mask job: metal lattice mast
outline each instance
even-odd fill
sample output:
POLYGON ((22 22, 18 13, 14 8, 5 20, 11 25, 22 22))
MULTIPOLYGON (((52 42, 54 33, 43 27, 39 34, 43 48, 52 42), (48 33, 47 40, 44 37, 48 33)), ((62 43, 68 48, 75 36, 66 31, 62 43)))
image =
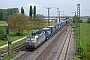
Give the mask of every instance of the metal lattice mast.
POLYGON ((80 4, 77 4, 77 17, 78 15, 77 24, 77 40, 76 45, 77 43, 77 48, 76 48, 79 56, 80 54, 80 4))

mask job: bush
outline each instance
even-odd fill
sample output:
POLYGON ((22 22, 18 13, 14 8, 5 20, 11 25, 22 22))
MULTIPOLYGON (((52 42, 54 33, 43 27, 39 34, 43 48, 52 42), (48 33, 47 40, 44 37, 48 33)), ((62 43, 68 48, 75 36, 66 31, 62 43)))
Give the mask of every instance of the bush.
POLYGON ((82 20, 80 20, 80 23, 82 23, 82 20))
POLYGON ((89 17, 87 22, 90 23, 90 19, 89 17))
POLYGON ((0 40, 6 40, 7 38, 6 39, 5 28, 4 27, 0 27, 0 40))
POLYGON ((73 23, 71 23, 72 28, 76 28, 76 25, 73 23))

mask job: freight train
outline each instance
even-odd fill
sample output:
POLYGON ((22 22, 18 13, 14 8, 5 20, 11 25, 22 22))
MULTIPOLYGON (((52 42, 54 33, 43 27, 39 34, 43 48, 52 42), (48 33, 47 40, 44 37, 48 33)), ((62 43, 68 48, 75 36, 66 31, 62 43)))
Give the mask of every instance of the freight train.
POLYGON ((70 20, 66 20, 64 21, 60 21, 60 23, 56 24, 53 26, 48 26, 47 28, 43 28, 37 32, 31 35, 26 37, 26 49, 33 50, 35 50, 37 48, 43 43, 48 40, 54 35, 58 32, 57 31, 64 27, 66 25, 70 23, 72 21, 70 20))

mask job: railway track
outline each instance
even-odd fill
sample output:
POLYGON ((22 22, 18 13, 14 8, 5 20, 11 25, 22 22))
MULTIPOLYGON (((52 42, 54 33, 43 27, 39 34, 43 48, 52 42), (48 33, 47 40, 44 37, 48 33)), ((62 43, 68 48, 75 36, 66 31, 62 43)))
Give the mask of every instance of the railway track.
POLYGON ((19 54, 15 57, 10 60, 24 60, 27 56, 31 54, 31 52, 29 51, 21 51, 20 54, 19 54))
MULTIPOLYGON (((53 41, 53 39, 55 39, 56 36, 59 34, 59 35, 62 35, 64 31, 66 31, 66 28, 64 28, 62 29, 62 32, 59 32, 56 35, 54 35, 54 37, 51 38, 51 40, 49 40, 42 45, 39 48, 32 52, 25 52, 24 54, 22 51, 21 53, 23 53, 23 54, 18 55, 17 57, 14 57, 13 59, 10 60, 36 60, 38 55, 39 56, 42 53, 43 50, 47 49, 46 47, 48 47, 50 45, 51 42, 50 41, 53 41), (20 56, 19 58, 18 56, 20 56)), ((67 28, 69 27, 66 26, 67 28)), ((53 45, 54 43, 52 44, 53 45)), ((59 36, 60 37, 60 36, 59 36)), ((55 41, 54 42, 55 42, 55 41)))
MULTIPOLYGON (((41 51, 42 49, 43 50, 42 48, 41 50, 39 49, 39 48, 43 47, 41 45, 37 50, 33 51, 34 52, 30 52, 24 51, 26 52, 21 52, 20 54, 10 60, 33 60, 32 58, 34 57, 34 60, 40 60, 44 60, 46 58, 41 59, 43 58, 39 59, 41 58, 38 59, 37 56, 34 56, 35 55, 41 56, 39 55, 43 56, 41 54, 43 53, 40 54, 41 51)), ((50 51, 51 48, 52 49, 54 44, 55 44, 56 40, 58 40, 58 38, 63 34, 64 30, 65 32, 68 27, 66 26, 67 27, 63 29, 62 32, 60 32, 57 34, 61 35, 55 38, 54 39, 52 42, 51 41, 49 45, 46 49, 45 47, 44 51, 47 50, 48 52, 44 54, 48 54, 50 51), (50 49, 48 50, 47 49, 50 45, 50 49), (54 41, 54 42, 53 43, 53 41, 54 41)), ((46 57, 48 56, 50 55, 46 55, 46 57)), ((56 45, 58 45, 57 42, 56 45)), ((57 35, 56 34, 56 36, 57 36, 57 35)), ((50 41, 50 40, 49 39, 49 41, 50 41)), ((46 46, 46 43, 45 44, 46 46)), ((54 48, 55 50, 55 47, 54 48)), ((54 51, 52 51, 52 52, 53 52, 54 51)), ((45 56, 44 55, 44 57, 45 57, 45 56)))
POLYGON ((0 58, 2 58, 8 54, 9 51, 10 55, 12 52, 19 52, 24 46, 25 48, 25 43, 22 44, 8 51, 1 52, 0 53, 0 58))
MULTIPOLYGON (((61 40, 59 40, 61 36, 66 29, 64 29, 63 32, 60 33, 52 42, 46 49, 42 52, 36 60, 52 60, 53 57, 56 52, 55 50, 59 47, 58 45, 60 44, 61 40)), ((63 36, 64 36, 64 35, 63 34, 63 36)))
POLYGON ((61 50, 58 58, 56 59, 59 60, 67 60, 68 56, 67 58, 68 54, 67 55, 68 51, 68 50, 71 38, 72 31, 71 28, 66 39, 63 45, 62 50, 61 50))

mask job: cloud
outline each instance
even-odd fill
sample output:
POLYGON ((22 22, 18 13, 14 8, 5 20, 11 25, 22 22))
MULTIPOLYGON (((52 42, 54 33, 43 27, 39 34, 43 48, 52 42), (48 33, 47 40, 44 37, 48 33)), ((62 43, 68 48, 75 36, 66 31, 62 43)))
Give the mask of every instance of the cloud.
POLYGON ((43 8, 43 7, 34 3, 30 3, 30 4, 27 4, 27 5, 29 9, 31 4, 32 5, 32 9, 35 5, 37 8, 43 8))

